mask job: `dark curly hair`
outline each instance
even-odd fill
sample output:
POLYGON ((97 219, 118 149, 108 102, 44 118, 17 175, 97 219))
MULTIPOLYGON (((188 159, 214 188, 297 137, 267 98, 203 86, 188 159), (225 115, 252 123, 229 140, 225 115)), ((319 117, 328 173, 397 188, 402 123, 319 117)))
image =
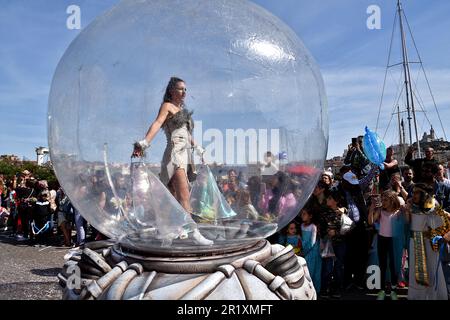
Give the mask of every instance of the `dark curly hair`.
POLYGON ((176 77, 171 77, 168 84, 164 94, 163 103, 172 102, 172 97, 171 92, 174 88, 175 90, 176 84, 177 84, 181 82, 186 82, 180 78, 176 77))

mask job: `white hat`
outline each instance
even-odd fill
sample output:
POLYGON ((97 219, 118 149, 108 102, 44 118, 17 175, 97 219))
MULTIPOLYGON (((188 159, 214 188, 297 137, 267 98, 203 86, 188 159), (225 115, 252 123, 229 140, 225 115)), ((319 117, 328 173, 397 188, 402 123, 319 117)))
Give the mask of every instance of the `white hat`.
POLYGON ((357 177, 353 172, 349 171, 343 175, 343 179, 347 181, 349 183, 353 185, 358 185, 359 183, 359 181, 357 177))

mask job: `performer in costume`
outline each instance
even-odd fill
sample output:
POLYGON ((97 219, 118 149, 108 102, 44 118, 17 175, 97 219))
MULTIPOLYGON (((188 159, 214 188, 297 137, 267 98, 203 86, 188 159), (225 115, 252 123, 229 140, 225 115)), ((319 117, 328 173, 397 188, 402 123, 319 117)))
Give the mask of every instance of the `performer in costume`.
POLYGON ((434 198, 433 188, 423 183, 419 183, 414 186, 412 199, 409 200, 406 209, 406 220, 410 223, 411 237, 410 241, 409 260, 410 271, 408 297, 409 300, 447 300, 447 289, 441 264, 439 262, 439 253, 433 250, 431 239, 432 230, 439 228, 443 225, 443 219, 438 213, 439 209, 434 198))
MULTIPOLYGON (((145 137, 142 141, 135 143, 132 157, 142 157, 159 130, 163 129, 167 138, 167 144, 162 161, 160 179, 169 189, 173 195, 190 216, 192 209, 190 205, 189 179, 195 177, 195 169, 192 155, 192 151, 195 150, 199 156, 203 157, 204 151, 202 147, 196 144, 192 137, 194 127, 194 123, 192 119, 192 112, 186 109, 184 102, 187 90, 185 82, 181 78, 172 77, 166 89, 164 100, 160 108, 159 113, 156 119, 150 127, 145 137)), ((193 239, 195 243, 202 245, 213 245, 212 241, 207 239, 201 235, 197 228, 190 228, 189 236, 193 239)))

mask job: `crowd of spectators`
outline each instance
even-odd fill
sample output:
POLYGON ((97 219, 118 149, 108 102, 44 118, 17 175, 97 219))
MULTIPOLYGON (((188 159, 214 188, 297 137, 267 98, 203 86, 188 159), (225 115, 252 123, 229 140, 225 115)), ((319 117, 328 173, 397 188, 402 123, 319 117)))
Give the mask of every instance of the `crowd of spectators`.
POLYGON ((70 247, 83 245, 86 240, 87 223, 73 205, 58 183, 49 183, 45 180, 37 180, 30 171, 25 170, 9 179, 7 179, 2 175, 0 175, 0 189, 1 199, 0 203, 1 213, 0 225, 4 233, 9 232, 10 237, 14 237, 18 241, 26 241, 31 244, 55 244, 70 247), (76 228, 76 235, 72 234, 76 228))
MULTIPOLYGON (((414 271, 408 269, 415 261, 408 263, 416 244, 411 247, 411 232, 416 230, 411 218, 411 212, 419 207, 414 197, 422 190, 427 190, 436 200, 437 207, 442 207, 446 212, 450 212, 450 181, 445 167, 434 159, 434 149, 425 148, 425 158, 413 159, 414 148, 410 148, 405 159, 406 166, 399 167, 392 148, 388 148, 383 170, 379 170, 367 160, 362 149, 362 141, 359 137, 350 147, 344 165, 339 172, 339 179, 334 180, 331 172, 324 172, 312 195, 298 216, 279 234, 279 243, 284 245, 291 244, 299 254, 306 258, 315 287, 322 299, 341 298, 343 293, 356 290, 362 293, 368 290, 367 282, 370 276, 369 266, 378 266, 380 271, 380 285, 377 299, 383 300, 388 294, 393 301, 398 298, 396 288, 419 287, 415 282, 414 271), (414 284, 410 284, 410 279, 414 279, 414 284)), ((450 298, 450 247, 448 243, 450 239, 450 230, 447 230, 442 240, 444 244, 441 256, 443 277, 439 278, 434 270, 428 270, 429 278, 447 285, 447 294, 450 298)), ((421 299, 442 299, 443 295, 435 292, 420 296, 421 299)), ((427 250, 427 258, 436 265, 437 256, 429 256, 427 250)), ((414 299, 413 289, 409 288, 408 298, 414 299)), ((431 242, 429 235, 423 231, 425 241, 431 242)), ((420 287, 424 293, 427 287, 432 291, 431 285, 420 287)))
MULTIPOLYGON (((370 163, 363 153, 361 137, 353 140, 343 166, 336 175, 328 170, 323 172, 309 199, 300 212, 294 212, 303 198, 306 186, 301 174, 294 175, 279 169, 273 155, 268 151, 265 156, 265 165, 261 166, 259 174, 246 179, 242 173, 232 169, 228 171, 226 177, 217 179, 218 186, 230 206, 243 220, 274 222, 288 226, 268 239, 273 243, 293 246, 296 253, 305 258, 316 290, 322 299, 340 299, 344 293, 353 290, 364 292, 367 288, 369 266, 378 265, 380 272, 378 299, 383 300, 387 294, 393 300, 397 299, 396 289, 410 286, 411 263, 406 263, 411 257, 410 235, 412 230, 411 209, 419 203, 415 199, 417 189, 426 190, 435 197, 436 203, 446 211, 450 211, 450 181, 445 167, 434 159, 434 152, 432 148, 425 149, 425 158, 413 159, 414 148, 410 148, 404 160, 407 165, 400 167, 392 148, 388 148, 383 170, 370 163)), ((83 245, 90 234, 92 239, 100 240, 106 238, 89 226, 64 192, 58 185, 50 185, 45 181, 37 181, 27 170, 7 181, 0 175, 1 200, 0 225, 13 236, 22 241, 43 242, 56 237, 66 247, 83 245)), ((96 205, 106 212, 113 213, 119 209, 102 170, 80 180, 80 192, 96 199, 96 205)), ((450 231, 441 238, 448 252, 441 257, 443 277, 438 281, 450 283, 450 245, 450 231)), ((113 177, 118 197, 126 199, 128 194, 124 175, 118 172, 113 177)))

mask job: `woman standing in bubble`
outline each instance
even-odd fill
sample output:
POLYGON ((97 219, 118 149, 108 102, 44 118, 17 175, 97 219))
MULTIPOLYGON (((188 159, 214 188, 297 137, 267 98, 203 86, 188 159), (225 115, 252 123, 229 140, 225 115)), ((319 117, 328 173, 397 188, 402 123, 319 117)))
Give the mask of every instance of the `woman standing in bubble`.
MULTIPOLYGON (((196 144, 192 137, 194 127, 194 123, 192 119, 192 112, 186 109, 184 101, 186 96, 187 91, 185 81, 179 78, 172 77, 169 82, 165 92, 164 99, 156 119, 150 127, 145 137, 142 141, 135 143, 132 157, 142 157, 159 130, 163 129, 167 138, 167 144, 162 161, 160 179, 169 189, 172 194, 186 211, 191 215, 192 209, 190 205, 189 179, 194 173, 194 165, 192 155, 192 149, 201 157, 203 157, 204 149, 200 146, 196 144)), ((197 228, 190 230, 189 235, 196 244, 205 245, 213 245, 212 241, 207 239, 201 235, 197 228)))

